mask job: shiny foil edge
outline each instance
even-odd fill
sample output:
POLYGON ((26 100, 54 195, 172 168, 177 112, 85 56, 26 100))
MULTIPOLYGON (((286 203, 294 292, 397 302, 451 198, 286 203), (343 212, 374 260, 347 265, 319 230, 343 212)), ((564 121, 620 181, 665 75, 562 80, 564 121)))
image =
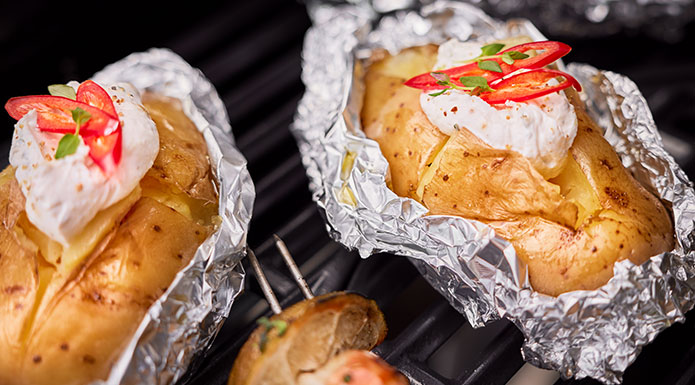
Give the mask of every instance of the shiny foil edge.
POLYGON ((171 50, 154 48, 144 52, 134 53, 96 73, 92 79, 101 83, 129 82, 141 91, 148 90, 180 99, 185 113, 195 124, 205 139, 219 197, 219 216, 223 219, 218 229, 200 245, 190 263, 178 273, 165 293, 152 304, 135 333, 115 363, 106 381, 96 381, 92 384, 172 384, 183 376, 197 357, 210 346, 227 316, 236 297, 243 289, 245 273, 240 261, 245 255, 246 236, 255 198, 255 189, 247 169, 247 161, 235 147, 226 109, 213 85, 204 75, 171 50))
POLYGON ((516 324, 525 336, 522 352, 526 360, 537 366, 558 370, 564 378, 592 377, 607 383, 620 383, 624 371, 635 359, 644 345, 652 341, 659 332, 675 322, 683 322, 685 312, 694 306, 695 252, 693 246, 695 219, 695 193, 688 178, 664 148, 646 102, 633 82, 621 75, 596 69, 588 65, 572 64, 567 68, 584 86, 583 98, 592 117, 606 129, 606 137, 638 180, 672 206, 677 245, 673 251, 655 256, 638 267, 625 260, 615 265, 613 278, 598 290, 569 292, 555 298, 534 292, 529 285, 525 268, 521 266, 511 245, 482 223, 452 216, 424 216, 426 209, 413 200, 396 196, 385 184, 388 165, 375 142, 366 138, 359 128, 359 106, 349 97, 360 89, 360 79, 352 79, 356 63, 378 47, 395 53, 406 47, 433 42, 442 44, 449 36, 465 40, 483 37, 495 38, 524 33, 535 39, 544 39, 541 33, 527 20, 496 21, 471 5, 438 0, 420 8, 381 14, 365 2, 338 5, 315 0, 307 5, 313 24, 305 36, 302 78, 307 90, 299 105, 291 129, 297 140, 314 199, 326 218, 327 230, 333 238, 351 249, 357 249, 362 257, 384 251, 408 257, 432 286, 441 293, 477 328, 503 316, 516 324))

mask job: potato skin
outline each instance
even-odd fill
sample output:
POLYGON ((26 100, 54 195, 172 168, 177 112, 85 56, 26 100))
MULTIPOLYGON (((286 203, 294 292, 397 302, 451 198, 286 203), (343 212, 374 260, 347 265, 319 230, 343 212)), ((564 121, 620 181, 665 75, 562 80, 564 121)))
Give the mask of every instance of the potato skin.
MULTIPOLYGON (((84 384, 106 378, 114 362, 135 331, 149 307, 168 287, 178 271, 188 263, 198 247, 213 230, 213 226, 185 216, 166 204, 144 194, 135 203, 112 231, 104 239, 104 244, 86 258, 70 280, 55 291, 47 292, 34 322, 26 323, 41 290, 41 271, 49 271, 53 268, 44 260, 38 248, 23 236, 23 230, 12 216, 22 216, 23 205, 16 204, 19 198, 5 199, 4 191, 10 191, 16 183, 15 178, 0 178, 0 208, 10 206, 14 209, 0 210, 3 224, 0 228, 0 384, 34 385, 49 384, 84 384)), ((209 192, 193 197, 195 190, 183 191, 177 186, 190 186, 191 171, 179 170, 159 185, 163 195, 179 195, 188 197, 187 203, 203 205, 209 192)), ((172 151, 160 151, 156 162, 168 163, 167 158, 179 158, 178 144, 160 133, 165 129, 158 120, 161 147, 169 147, 172 151)), ((177 130, 195 130, 194 126, 176 123, 181 117, 166 112, 177 108, 173 102, 159 107, 169 119, 168 123, 177 130)), ((198 131, 183 133, 198 146, 205 142, 198 131)), ((194 185, 213 185, 207 172, 197 176, 194 185)), ((207 162, 207 154, 188 155, 198 158, 190 162, 199 168, 201 160, 207 162)))
MULTIPOLYGON (((418 122, 424 129, 401 134, 402 129, 413 124, 401 114, 396 118, 400 104, 395 106, 388 97, 383 100, 366 97, 362 117, 365 134, 378 142, 390 166, 394 193, 416 199, 429 209, 429 214, 456 215, 485 222, 499 235, 512 243, 521 260, 527 264, 532 287, 537 291, 554 296, 571 290, 596 289, 612 278, 614 263, 626 259, 638 264, 659 253, 673 249, 674 242, 673 226, 669 215, 661 202, 636 181, 624 167, 614 150, 603 137, 601 129, 591 120, 574 90, 568 89, 566 93, 578 116, 578 132, 559 177, 546 181, 524 157, 514 151, 492 149, 464 127, 450 137, 431 139, 435 135, 421 133, 439 130, 425 118, 418 122), (431 157, 432 148, 438 148, 432 164, 393 158, 392 153, 413 153, 412 158, 431 157), (396 128, 392 130, 375 130, 379 125, 378 119, 391 116, 388 125, 396 128), (396 188, 400 184, 420 186, 414 195, 411 189, 396 188)), ((392 68, 408 57, 436 53, 414 46, 394 56, 387 56, 367 69, 365 95, 384 93, 411 109, 419 109, 419 91, 409 89, 401 83, 410 77, 429 70, 410 72, 404 69, 400 83, 393 85, 378 81, 384 75, 384 68, 392 68)))
POLYGON ((284 334, 280 337, 274 329, 267 333, 267 342, 262 352, 260 348, 260 338, 266 331, 265 326, 259 326, 251 335, 241 349, 234 364, 228 381, 228 385, 282 385, 295 384, 300 373, 318 369, 329 361, 331 357, 349 349, 370 349, 384 340, 387 331, 384 317, 374 301, 352 293, 337 292, 326 294, 294 304, 281 313, 270 318, 271 321, 280 320, 287 322, 288 326, 284 334))

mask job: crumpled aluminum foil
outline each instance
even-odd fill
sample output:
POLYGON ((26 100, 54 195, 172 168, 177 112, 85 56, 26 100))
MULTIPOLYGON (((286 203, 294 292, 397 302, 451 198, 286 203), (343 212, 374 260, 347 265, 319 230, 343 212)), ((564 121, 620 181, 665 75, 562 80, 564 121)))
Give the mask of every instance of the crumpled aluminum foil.
POLYGON ((325 215, 328 231, 334 239, 365 257, 384 251, 409 257, 430 284, 443 294, 456 309, 465 315, 472 326, 477 327, 504 316, 516 324, 526 337, 521 351, 526 360, 537 366, 558 370, 564 378, 592 377, 607 383, 618 383, 629 364, 633 362, 643 346, 670 324, 684 321, 684 313, 695 305, 695 234, 695 193, 687 177, 664 148, 648 107, 635 84, 622 75, 596 69, 586 64, 571 64, 564 68, 576 77, 584 87, 582 96, 592 117, 607 130, 605 136, 637 179, 671 207, 677 240, 675 250, 654 257, 639 267, 627 261, 615 264, 613 278, 598 290, 569 292, 553 298, 533 291, 511 244, 497 236, 484 223, 453 216, 426 216, 427 209, 416 201, 396 196, 385 184, 388 165, 376 142, 366 138, 360 129, 360 91, 363 85, 358 65, 376 49, 384 48, 394 53, 406 47, 429 43, 442 43, 451 37, 461 40, 484 40, 522 34, 544 41, 542 34, 527 20, 496 21, 471 5, 456 2, 436 1, 419 9, 383 14, 364 2, 349 5, 314 2, 308 8, 314 24, 305 37, 302 78, 307 88, 292 125, 309 179, 314 199, 325 215))
POLYGON ((168 49, 151 49, 145 52, 132 54, 95 74, 93 79, 100 83, 130 82, 141 91, 148 90, 180 99, 186 114, 204 135, 219 197, 219 215, 222 219, 217 231, 201 244, 190 263, 179 272, 166 292, 151 306, 133 337, 114 365, 106 381, 98 381, 93 384, 170 384, 182 377, 195 357, 209 346, 219 330, 235 299, 243 288, 245 273, 240 261, 245 255, 246 237, 256 192, 246 166, 246 160, 235 147, 226 110, 214 87, 199 70, 193 68, 180 57, 168 49))

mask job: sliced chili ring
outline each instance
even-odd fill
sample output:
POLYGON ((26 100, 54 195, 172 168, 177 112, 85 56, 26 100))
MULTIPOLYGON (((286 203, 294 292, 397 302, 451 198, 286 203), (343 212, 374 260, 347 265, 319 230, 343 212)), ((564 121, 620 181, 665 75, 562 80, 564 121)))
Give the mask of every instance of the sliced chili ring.
POLYGON ((485 92, 478 96, 490 104, 498 104, 503 103, 509 100, 519 102, 537 98, 573 86, 579 91, 581 91, 581 87, 576 79, 570 75, 560 71, 542 68, 539 68, 512 75, 500 81, 493 85, 495 92, 485 92), (547 82, 558 77, 565 78, 556 85, 548 85, 547 82))
POLYGON ((107 135, 117 130, 119 125, 119 120, 100 109, 84 103, 60 96, 42 95, 24 96, 10 98, 5 106, 10 116, 17 120, 21 119, 28 112, 33 109, 37 111, 37 125, 41 131, 60 133, 74 133, 76 129, 76 124, 73 119, 71 111, 80 108, 91 114, 91 118, 80 127, 80 134, 84 136, 99 135, 107 135))
POLYGON ((113 117, 117 119, 117 114, 111 98, 104 89, 92 80, 88 80, 80 84, 76 93, 76 100, 88 104, 101 110, 113 117))
MULTIPOLYGON (((528 58, 515 60, 512 65, 504 63, 500 57, 485 59, 499 63, 502 72, 496 72, 479 69, 477 61, 465 65, 440 71, 433 71, 446 74, 454 84, 461 86, 458 78, 462 76, 480 76, 485 78, 489 84, 505 76, 522 68, 534 69, 543 67, 555 61, 564 56, 571 51, 571 47, 564 43, 553 41, 543 41, 520 44, 509 48, 498 53, 498 55, 513 51, 517 51, 522 53, 531 50, 537 50, 542 51, 537 55, 528 58)), ((427 91, 447 88, 441 84, 428 72, 414 77, 408 80, 404 83, 406 86, 427 91)))
POLYGON ((115 132, 106 136, 91 136, 83 137, 85 144, 90 148, 89 155, 92 160, 96 163, 106 175, 110 175, 114 173, 118 164, 120 163, 122 152, 122 133, 120 129, 115 132))

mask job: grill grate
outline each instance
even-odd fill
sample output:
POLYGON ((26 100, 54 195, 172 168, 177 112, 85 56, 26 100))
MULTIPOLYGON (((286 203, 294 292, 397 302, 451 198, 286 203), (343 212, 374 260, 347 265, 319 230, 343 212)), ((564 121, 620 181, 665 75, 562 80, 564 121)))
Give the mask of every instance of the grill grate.
MULTIPOLYGON (((310 23, 302 4, 280 0, 258 0, 239 2, 207 1, 195 8, 167 9, 165 22, 152 22, 163 17, 163 11, 151 5, 118 6, 108 18, 115 26, 82 36, 80 42, 89 48, 86 54, 70 48, 75 34, 74 26, 52 22, 62 10, 56 3, 45 1, 0 6, 0 47, 4 53, 0 66, 3 84, 0 97, 44 92, 46 84, 84 79, 107 64, 130 53, 154 46, 170 47, 214 82, 228 109, 237 144, 249 161, 249 169, 256 185, 257 198, 248 241, 258 257, 283 307, 303 299, 274 246, 271 235, 275 232, 284 239, 316 295, 335 290, 353 290, 376 300, 386 315, 389 331, 388 339, 375 351, 416 381, 425 384, 504 384, 524 365, 519 350, 523 340, 521 333, 505 319, 476 331, 427 284, 405 258, 384 254, 364 260, 329 239, 320 215, 307 188, 307 181, 294 140, 288 130, 303 89, 300 79, 302 38, 310 23)), ((638 36, 618 36, 597 41, 567 41, 575 48, 568 60, 590 63, 631 76, 643 89, 666 140, 689 175, 695 175, 691 144, 695 133, 687 130, 695 125, 695 75, 691 74, 695 59, 685 42, 670 46, 638 36), (644 60, 634 58, 635 49, 650 53, 644 60)), ((255 319, 271 313, 255 280, 251 277, 212 346, 179 384, 225 384, 237 352, 255 326, 255 319)), ((625 375, 625 384, 689 384, 695 382, 695 315, 691 312, 686 323, 672 326, 647 347, 625 375)), ((12 121, 8 116, 3 122, 6 128, 0 147, 0 160, 7 165, 12 121)), ((595 380, 559 381, 555 384, 596 384, 595 380)), ((687 26, 686 37, 695 37, 695 24, 687 26)))

